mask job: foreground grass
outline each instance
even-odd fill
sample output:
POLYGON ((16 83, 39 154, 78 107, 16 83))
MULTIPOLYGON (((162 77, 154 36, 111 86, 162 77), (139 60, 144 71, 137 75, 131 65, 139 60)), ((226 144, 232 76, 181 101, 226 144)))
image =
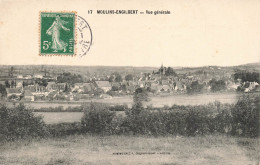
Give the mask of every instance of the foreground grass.
POLYGON ((194 137, 155 137, 133 136, 106 136, 75 135, 62 138, 56 138, 26 141, 9 142, 0 146, 0 164, 46 164, 50 165, 55 164, 105 164, 103 165, 112 164, 172 164, 176 165, 189 164, 212 164, 221 165, 225 164, 234 165, 248 165, 246 164, 258 165, 260 157, 259 139, 239 138, 217 135, 194 137))

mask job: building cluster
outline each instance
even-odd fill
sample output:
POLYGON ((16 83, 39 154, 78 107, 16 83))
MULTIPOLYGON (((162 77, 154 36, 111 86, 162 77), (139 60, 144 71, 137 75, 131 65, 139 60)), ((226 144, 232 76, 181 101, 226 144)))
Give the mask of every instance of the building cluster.
POLYGON ((161 66, 161 67, 157 72, 149 73, 142 73, 135 75, 125 76, 122 78, 118 78, 114 75, 108 75, 105 77, 100 78, 96 77, 91 78, 86 82, 70 84, 66 82, 60 84, 57 80, 57 76, 47 76, 42 73, 38 73, 31 75, 24 75, 20 74, 15 76, 0 78, 0 84, 5 85, 6 87, 7 98, 11 100, 24 100, 28 101, 43 100, 58 100, 77 101, 82 99, 97 98, 110 98, 114 96, 132 95, 137 88, 144 88, 153 95, 168 94, 182 94, 187 93, 187 89, 191 86, 192 82, 196 81, 204 87, 200 90, 203 92, 211 92, 211 87, 210 82, 212 79, 223 80, 225 84, 225 91, 236 91, 241 85, 246 87, 244 91, 249 92, 259 88, 259 84, 256 82, 242 83, 238 81, 235 81, 231 74, 219 71, 217 75, 215 71, 211 73, 202 72, 198 73, 170 74, 167 75, 166 71, 166 67, 161 66))

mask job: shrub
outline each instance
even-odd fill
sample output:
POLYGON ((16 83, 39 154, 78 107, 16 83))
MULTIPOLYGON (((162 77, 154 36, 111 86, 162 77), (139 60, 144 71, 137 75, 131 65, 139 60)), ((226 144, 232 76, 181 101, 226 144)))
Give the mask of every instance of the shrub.
POLYGON ((259 96, 257 96, 243 95, 238 101, 232 109, 232 133, 233 135, 237 135, 251 137, 257 137, 259 134, 259 113, 260 115, 259 103, 260 99, 259 96))
POLYGON ((211 91, 214 92, 221 91, 226 89, 226 85, 224 80, 219 80, 213 79, 209 81, 209 83, 211 87, 211 91))
POLYGON ((40 110, 62 111, 84 111, 84 114, 80 123, 67 123, 55 124, 46 126, 41 117, 37 117, 28 109, 22 104, 13 108, 9 108, 4 105, 0 105, 0 140, 11 140, 28 138, 33 137, 43 137, 47 135, 58 137, 74 134, 88 133, 101 134, 143 134, 148 135, 161 136, 169 134, 173 135, 192 136, 216 133, 228 134, 249 137, 257 137, 259 134, 259 96, 255 96, 251 94, 242 96, 235 105, 231 104, 223 104, 219 102, 216 102, 205 105, 189 106, 184 106, 174 105, 171 107, 166 106, 162 108, 144 108, 141 103, 137 101, 130 110, 126 105, 117 105, 111 108, 109 105, 100 103, 92 103, 80 106, 81 107, 69 107, 65 110, 61 107, 58 107, 50 109, 42 109, 40 110), (116 115, 115 111, 120 111, 125 110, 126 116, 116 115))
POLYGON ((185 135, 186 133, 186 119, 185 121, 186 115, 185 115, 186 113, 182 110, 180 110, 176 109, 175 111, 171 111, 168 113, 167 114, 165 118, 166 131, 170 134, 177 135, 185 135))
POLYGON ((27 109, 23 104, 19 104, 18 106, 11 108, 9 108, 5 105, 1 105, 0 108, 0 140, 12 140, 29 138, 42 137, 46 135, 48 133, 46 129, 46 126, 41 117, 37 117, 33 114, 31 110, 27 109))
POLYGON ((164 107, 158 110, 152 109, 154 110, 143 110, 138 114, 132 112, 135 112, 134 107, 130 110, 126 111, 127 116, 125 120, 129 130, 135 134, 167 135, 168 134, 190 136, 201 135, 213 133, 224 133, 229 134, 231 130, 231 121, 232 117, 231 114, 231 110, 234 105, 228 104, 222 104, 219 102, 215 102, 207 105, 191 106, 181 106, 175 105, 171 107, 164 107))
POLYGON ((201 135, 206 134, 210 132, 210 123, 212 118, 207 110, 205 111, 204 107, 193 107, 189 109, 188 110, 186 114, 185 120, 186 124, 186 134, 189 136, 193 136, 198 134, 201 135))
POLYGON ((63 123, 48 125, 48 129, 49 133, 52 137, 60 137, 69 135, 78 134, 82 133, 82 127, 81 123, 74 122, 76 123, 63 123))
POLYGON ((42 107, 38 109, 33 109, 34 112, 82 112, 83 110, 83 105, 79 106, 75 106, 75 107, 68 106, 68 107, 64 109, 64 107, 62 106, 55 107, 51 107, 45 108, 47 107, 42 107))
POLYGON ((98 103, 92 103, 88 106, 84 107, 84 114, 82 118, 81 122, 83 126, 83 130, 87 132, 94 133, 111 133, 112 121, 112 120, 115 116, 115 112, 112 112, 110 111, 108 106, 104 104, 98 103))
POLYGON ((187 93, 190 94, 202 92, 201 91, 203 87, 203 84, 201 84, 197 81, 193 81, 190 86, 187 87, 187 93))
POLYGON ((117 115, 119 116, 116 116, 112 119, 111 124, 110 130, 112 131, 109 131, 113 133, 111 134, 118 134, 116 135, 123 134, 129 134, 130 132, 129 126, 127 122, 126 118, 121 115, 117 115))
POLYGON ((127 105, 114 105, 116 106, 112 106, 108 109, 111 111, 124 111, 129 108, 128 107, 127 105))

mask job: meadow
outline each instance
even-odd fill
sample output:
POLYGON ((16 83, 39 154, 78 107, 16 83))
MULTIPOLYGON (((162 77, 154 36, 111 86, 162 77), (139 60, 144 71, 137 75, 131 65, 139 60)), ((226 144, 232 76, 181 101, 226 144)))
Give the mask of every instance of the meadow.
MULTIPOLYGON (((164 105, 171 106, 175 104, 178 105, 198 105, 207 104, 211 102, 218 101, 222 103, 229 103, 231 104, 236 102, 238 98, 242 94, 234 93, 218 93, 212 94, 203 94, 189 95, 185 94, 179 95, 155 96, 150 96, 150 101, 145 104, 147 105, 151 105, 154 107, 163 107, 164 105)), ((38 109, 40 108, 57 107, 62 106, 65 108, 72 107, 76 107, 86 103, 94 102, 112 104, 125 104, 129 106, 131 106, 133 101, 133 97, 131 96, 123 96, 121 97, 114 97, 110 99, 93 99, 78 101, 69 101, 71 102, 65 101, 51 101, 53 102, 48 101, 44 101, 26 102, 24 104, 29 107, 38 109)), ((8 102, 9 106, 13 106, 15 104, 19 104, 19 102, 15 103, 11 102, 8 102)))
POLYGON ((35 112, 33 113, 37 116, 42 116, 45 123, 48 124, 66 123, 80 122, 82 117, 83 117, 83 112, 35 112))
MULTIPOLYGON (((158 96, 153 96, 149 102, 145 103, 147 106, 151 105, 154 107, 158 107, 177 105, 200 105, 207 104, 211 102, 218 101, 222 103, 227 103, 232 104, 236 103, 237 100, 239 95, 235 93, 230 93, 232 94, 211 94, 205 95, 207 94, 201 95, 203 94, 195 95, 180 95, 160 97, 158 96)), ((78 122, 80 121, 83 114, 82 112, 35 112, 35 113, 38 117, 39 115, 43 116, 44 121, 48 124, 53 124, 69 122, 78 122)), ((70 103, 43 103, 32 102, 28 103, 25 103, 26 106, 31 107, 36 109, 52 107, 53 108, 62 106, 65 109, 69 107, 78 107, 83 104, 83 102, 79 103, 73 102, 69 104, 70 103)), ((132 97, 126 96, 124 97, 117 97, 110 99, 101 99, 91 100, 94 102, 98 102, 110 104, 125 104, 129 106, 127 107, 131 107, 133 101, 132 97)), ((91 101, 89 100, 84 103, 88 103, 91 101)))
POLYGON ((221 165, 225 164, 232 165, 258 165, 260 157, 259 143, 259 139, 243 138, 231 137, 223 135, 211 135, 191 137, 172 136, 160 137, 138 136, 118 136, 114 135, 110 136, 80 135, 73 135, 61 138, 35 139, 30 141, 24 140, 6 143, 0 146, 0 164, 18 164, 25 165, 29 164, 50 165, 62 164, 73 165, 92 165, 96 164, 100 165, 119 164, 154 164, 158 165, 162 164, 183 165, 187 164, 208 165, 208 164, 221 165))

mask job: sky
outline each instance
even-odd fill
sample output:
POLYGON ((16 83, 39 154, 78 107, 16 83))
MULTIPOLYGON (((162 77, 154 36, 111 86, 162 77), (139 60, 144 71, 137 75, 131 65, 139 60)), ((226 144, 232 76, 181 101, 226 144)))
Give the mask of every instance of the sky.
POLYGON ((161 1, 157 0, 145 0, 141 1, 133 0, 95 0, 84 1, 82 0, 48 0, 44 1, 30 0, 0 0, 0 10, 2 11, 0 17, 0 65, 40 65, 44 64, 55 65, 107 66, 153 66, 157 67, 161 65, 176 67, 181 66, 186 66, 190 67, 214 65, 223 66, 231 66, 243 64, 260 62, 260 0, 188 0, 184 1, 178 0, 165 0, 161 1), (76 11, 78 15, 84 18, 91 27, 93 36, 93 43, 87 55, 81 57, 57 56, 47 57, 39 56, 39 11, 65 11, 76 11), (172 13, 168 15, 149 15, 145 14, 141 15, 98 15, 95 10, 118 10, 125 9, 143 11, 169 10, 172 13), (87 10, 93 10, 93 14, 88 14, 87 10))

